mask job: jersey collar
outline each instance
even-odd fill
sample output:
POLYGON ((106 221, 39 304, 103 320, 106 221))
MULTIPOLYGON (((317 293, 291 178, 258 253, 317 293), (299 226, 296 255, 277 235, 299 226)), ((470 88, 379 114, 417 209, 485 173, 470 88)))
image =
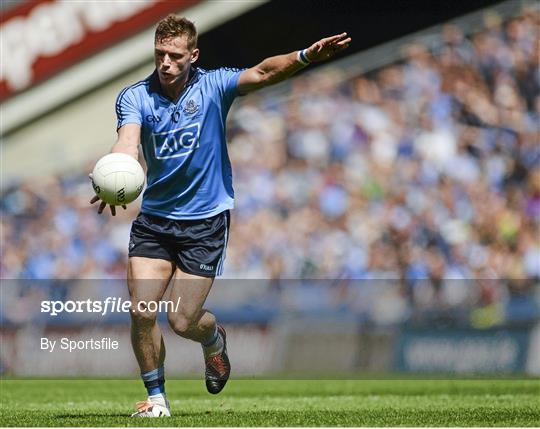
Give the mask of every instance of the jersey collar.
MULTIPOLYGON (((162 90, 157 70, 156 68, 149 78, 149 88, 150 92, 153 92, 158 94, 165 98, 170 99, 162 90)), ((199 76, 199 68, 192 66, 190 69, 189 77, 185 87, 183 91, 188 87, 197 81, 199 76)))

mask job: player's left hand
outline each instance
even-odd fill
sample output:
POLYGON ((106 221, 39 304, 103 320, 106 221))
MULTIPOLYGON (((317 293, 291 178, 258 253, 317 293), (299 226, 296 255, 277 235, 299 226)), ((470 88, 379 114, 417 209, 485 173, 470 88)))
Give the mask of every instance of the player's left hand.
MULTIPOLYGON (((98 209, 98 214, 102 214, 102 213, 105 208, 107 204, 105 202, 101 201, 99 206, 98 209)), ((112 216, 116 216, 116 206, 112 205, 109 205, 112 216)), ((93 204, 101 200, 100 199, 97 195, 96 195, 90 200, 90 204, 93 204)), ((93 181, 93 176, 91 172, 88 176, 91 181, 93 181)), ((127 209, 127 205, 122 205, 121 207, 125 210, 127 209)))
POLYGON ((306 49, 305 54, 308 60, 312 62, 324 61, 330 59, 339 52, 347 48, 352 40, 345 32, 340 34, 322 39, 312 45, 306 49))

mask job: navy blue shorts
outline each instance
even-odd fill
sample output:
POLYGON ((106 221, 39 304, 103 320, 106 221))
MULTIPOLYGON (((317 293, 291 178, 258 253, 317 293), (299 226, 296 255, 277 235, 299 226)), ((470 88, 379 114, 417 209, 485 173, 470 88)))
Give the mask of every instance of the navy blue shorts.
POLYGON ((209 218, 194 220, 174 220, 141 213, 137 216, 132 225, 129 246, 129 257, 137 256, 162 259, 172 261, 183 271, 190 274, 206 277, 213 277, 222 274, 230 225, 230 214, 228 210, 209 218))

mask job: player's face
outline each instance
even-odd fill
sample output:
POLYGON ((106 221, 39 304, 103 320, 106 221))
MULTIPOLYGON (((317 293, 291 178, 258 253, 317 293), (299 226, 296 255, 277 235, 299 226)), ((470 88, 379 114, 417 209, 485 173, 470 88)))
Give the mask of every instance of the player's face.
POLYGON ((189 50, 186 36, 181 36, 155 42, 155 63, 161 85, 168 86, 181 82, 187 78, 190 69, 190 65, 197 60, 199 52, 197 48, 189 50))

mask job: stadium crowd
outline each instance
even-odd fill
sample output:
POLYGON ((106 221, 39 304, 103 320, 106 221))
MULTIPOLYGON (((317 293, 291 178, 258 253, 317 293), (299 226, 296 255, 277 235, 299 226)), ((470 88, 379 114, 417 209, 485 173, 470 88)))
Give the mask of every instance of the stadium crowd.
MULTIPOLYGON (((224 278, 271 279, 262 290, 244 296, 272 297, 288 309, 351 309, 378 323, 393 323, 409 318, 412 311, 466 311, 475 326, 489 326, 505 320, 538 313, 540 270, 540 149, 538 143, 540 128, 540 71, 538 67, 540 12, 532 7, 504 24, 495 13, 485 15, 485 29, 467 38, 457 26, 446 25, 437 39, 404 46, 402 59, 372 72, 342 79, 343 70, 330 67, 295 78, 285 99, 259 94, 239 99, 229 117, 229 149, 234 168, 236 199, 224 278), (289 283, 278 279, 341 279, 337 281, 289 283)), ((92 193, 86 173, 57 176, 10 188, 3 193, 1 206, 3 254, 0 264, 1 278, 53 279, 125 277, 128 231, 138 208, 135 204, 114 218, 107 214, 98 217, 95 207, 87 205, 92 193)), ((223 305, 241 305, 242 294, 232 293, 224 295, 223 305)))

